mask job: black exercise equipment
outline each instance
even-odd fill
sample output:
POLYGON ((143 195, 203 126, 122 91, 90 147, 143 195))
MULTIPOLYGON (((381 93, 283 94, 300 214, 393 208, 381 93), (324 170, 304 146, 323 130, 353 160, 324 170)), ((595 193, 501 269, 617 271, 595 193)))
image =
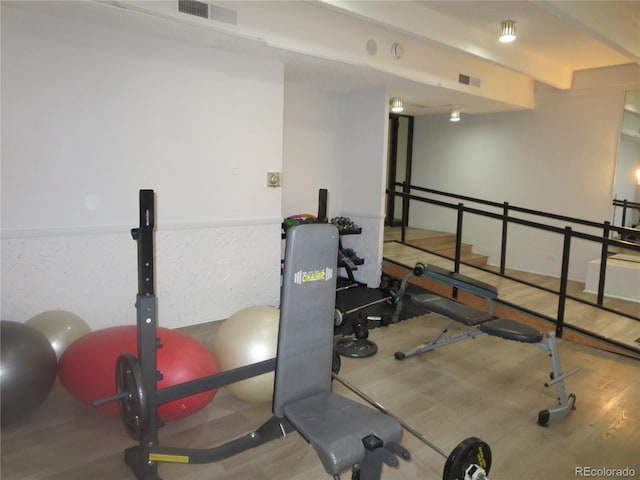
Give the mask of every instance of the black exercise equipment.
POLYGON ((327 215, 328 201, 328 189, 319 189, 318 200, 318 206, 317 223, 327 223, 328 221, 327 215))
POLYGON ((365 358, 374 355, 377 351, 377 345, 368 338, 368 329, 399 322, 401 309, 395 309, 396 305, 401 302, 405 292, 402 282, 398 280, 389 280, 384 282, 384 288, 373 289, 359 285, 347 292, 337 292, 337 296, 334 317, 334 324, 337 333, 336 350, 341 355, 354 358, 365 358), (350 319, 350 323, 346 320, 350 319))
MULTIPOLYGON (((345 311, 338 307, 335 308, 334 319, 334 327, 342 327, 346 320, 347 316, 360 311, 360 315, 352 319, 351 324, 352 335, 348 334, 336 335, 335 350, 341 355, 354 358, 365 358, 374 355, 378 349, 376 344, 368 339, 369 331, 369 322, 366 315, 363 311, 370 307, 387 302, 389 298, 385 297, 357 306, 345 311)), ((380 323, 382 325, 382 316, 380 323)))
POLYGON ((286 419, 273 417, 253 432, 221 445, 206 449, 160 447, 158 431, 163 422, 157 415, 158 406, 171 401, 273 371, 276 363, 275 358, 157 390, 156 382, 162 375, 157 369, 156 349, 161 347, 157 342, 156 332, 157 324, 156 298, 154 291, 154 261, 155 195, 153 190, 141 190, 139 195, 140 205, 139 228, 132 229, 132 236, 137 243, 138 291, 136 300, 137 320, 137 355, 124 353, 116 360, 116 395, 93 402, 95 406, 112 401, 118 402, 125 430, 139 444, 124 451, 125 461, 138 480, 159 480, 158 465, 163 462, 188 463, 208 463, 218 461, 277 438, 282 438, 293 429, 286 419))
POLYGON ((392 302, 393 298, 389 296, 385 296, 385 297, 373 300, 364 304, 355 306, 355 307, 349 309, 345 309, 339 306, 335 306, 334 317, 334 326, 338 327, 344 324, 347 316, 354 313, 359 312, 368 308, 379 304, 392 302))
MULTIPOLYGON (((405 291, 408 281, 414 276, 423 276, 440 282, 459 290, 463 290, 484 299, 488 306, 487 311, 471 307, 445 297, 428 293, 415 295, 411 299, 413 304, 422 307, 425 311, 436 313, 448 318, 449 320, 435 337, 428 342, 403 352, 395 352, 395 358, 400 360, 469 338, 475 338, 482 335, 490 335, 519 342, 531 344, 548 351, 552 363, 552 370, 549 381, 545 382, 545 388, 555 384, 559 407, 540 411, 538 415, 538 424, 547 427, 551 419, 567 415, 575 408, 575 394, 566 395, 564 379, 577 372, 579 367, 564 373, 561 367, 554 332, 543 333, 526 324, 507 318, 496 318, 493 313, 493 303, 498 297, 497 289, 493 286, 458 273, 449 271, 434 265, 426 265, 417 262, 413 269, 402 280, 401 294, 405 291), (441 339, 455 321, 471 328, 455 336, 441 339)), ((397 306, 398 311, 403 308, 404 294, 397 306)))
POLYGON ((333 373, 333 378, 377 409, 395 419, 400 423, 402 427, 422 442, 444 457, 446 460, 443 472, 443 480, 489 480, 487 476, 490 470, 492 459, 491 450, 488 444, 476 437, 469 437, 458 444, 450 454, 426 437, 416 429, 391 412, 382 405, 336 373, 333 373))
POLYGON ((409 460, 409 452, 399 445, 403 429, 396 420, 375 410, 331 392, 332 371, 340 370, 340 359, 333 350, 333 316, 335 298, 338 233, 334 225, 327 224, 299 225, 288 229, 281 294, 278 354, 275 358, 157 390, 156 382, 162 375, 157 369, 157 315, 154 288, 154 191, 140 190, 140 226, 131 232, 138 245, 138 293, 136 302, 138 343, 137 355, 124 352, 116 361, 116 395, 93 402, 97 405, 111 401, 118 401, 126 431, 139 444, 125 450, 125 461, 138 480, 159 480, 158 465, 163 462, 184 463, 212 463, 286 435, 295 429, 314 447, 326 471, 338 480, 340 472, 348 468, 362 480, 379 480, 383 463, 396 466, 398 456, 409 460), (163 424, 157 413, 158 406, 171 401, 275 370, 273 416, 255 431, 214 448, 198 449, 160 446, 158 430, 163 424))
POLYGON ((370 357, 376 354, 378 349, 377 344, 366 338, 359 338, 356 336, 345 336, 337 339, 335 343, 335 349, 337 353, 343 356, 354 358, 365 358, 370 357))

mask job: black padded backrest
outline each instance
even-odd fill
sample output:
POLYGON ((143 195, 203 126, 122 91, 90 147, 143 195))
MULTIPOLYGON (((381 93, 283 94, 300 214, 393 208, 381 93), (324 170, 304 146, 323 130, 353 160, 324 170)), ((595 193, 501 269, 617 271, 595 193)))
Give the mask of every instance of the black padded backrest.
POLYGON ((333 336, 337 270, 338 230, 333 224, 309 224, 291 227, 287 231, 280 309, 280 319, 275 377, 273 412, 278 417, 284 417, 284 406, 288 403, 331 388, 331 367, 333 356, 333 336))
POLYGON ((494 286, 459 273, 453 272, 431 264, 426 266, 425 276, 449 285, 489 299, 496 299, 498 295, 498 291, 494 286))

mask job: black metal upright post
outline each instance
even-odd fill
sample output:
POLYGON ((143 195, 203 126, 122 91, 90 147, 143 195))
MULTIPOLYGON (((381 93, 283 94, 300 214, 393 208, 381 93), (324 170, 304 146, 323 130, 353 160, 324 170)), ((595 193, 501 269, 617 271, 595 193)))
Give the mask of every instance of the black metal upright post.
POLYGON ((506 266, 507 235, 508 225, 508 220, 509 206, 508 202, 504 202, 503 207, 502 232, 501 246, 500 263, 500 272, 503 276, 505 274, 506 266))
POLYGON ((327 211, 328 207, 328 189, 319 189, 318 208, 317 223, 328 223, 327 211))
POLYGON ((565 227, 562 262, 558 306, 556 329, 556 336, 561 339, 563 331, 568 281, 568 275, 572 230, 570 226, 565 227))
POLYGON ((405 194, 403 198, 402 215, 402 225, 403 229, 408 227, 409 217, 409 212, 410 200, 409 196, 410 192, 410 189, 407 183, 403 183, 403 193, 405 194))
POLYGON ((140 431, 139 445, 125 450, 125 461, 136 476, 138 480, 159 480, 156 463, 149 460, 149 450, 158 446, 158 432, 161 422, 157 415, 157 382, 160 378, 160 374, 157 369, 157 356, 158 340, 156 336, 157 321, 156 300, 154 288, 154 265, 155 195, 153 190, 139 190, 140 216, 139 228, 132 229, 131 233, 133 238, 137 243, 138 271, 138 293, 136 299, 137 321, 137 345, 143 388, 148 400, 148 426, 140 431))
POLYGON ((599 273, 599 278, 597 296, 597 304, 602 307, 604 300, 604 294, 606 275, 606 270, 608 253, 609 247, 610 225, 610 221, 605 221, 603 229, 603 239, 601 251, 601 255, 599 273))
POLYGON ((457 214, 456 240, 455 248, 454 271, 459 274, 460 268, 461 255, 462 241, 463 215, 464 208, 463 203, 458 203, 457 214))
POLYGON ((403 203, 402 222, 404 226, 408 227, 409 218, 410 200, 409 196, 411 192, 412 172, 413 139, 414 123, 414 116, 408 116, 408 127, 406 147, 406 154, 405 177, 403 188, 403 192, 405 195, 403 203))

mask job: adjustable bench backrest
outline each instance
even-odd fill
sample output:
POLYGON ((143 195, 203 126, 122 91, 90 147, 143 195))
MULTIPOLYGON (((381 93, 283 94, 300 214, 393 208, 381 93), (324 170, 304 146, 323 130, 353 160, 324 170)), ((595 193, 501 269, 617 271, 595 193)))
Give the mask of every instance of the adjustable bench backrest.
POLYGON ((292 227, 287 231, 280 313, 280 323, 274 394, 273 413, 279 417, 283 417, 285 404, 321 391, 329 391, 331 387, 331 367, 333 356, 333 319, 335 306, 338 241, 338 231, 333 224, 313 224, 292 227))
POLYGON ((351 399, 335 394, 331 391, 331 369, 333 358, 333 338, 338 240, 338 232, 335 226, 327 224, 313 224, 293 227, 288 230, 280 312, 280 323, 273 408, 275 417, 284 417, 314 448, 327 472, 337 478, 344 469, 357 469, 362 480, 376 480, 380 478, 383 459, 397 465, 396 454, 408 458, 408 452, 399 445, 403 429, 397 420, 351 399))
POLYGON ((459 273, 453 272, 437 266, 430 264, 426 266, 424 275, 429 278, 439 281, 448 285, 491 300, 495 300, 498 295, 498 291, 494 286, 459 273))

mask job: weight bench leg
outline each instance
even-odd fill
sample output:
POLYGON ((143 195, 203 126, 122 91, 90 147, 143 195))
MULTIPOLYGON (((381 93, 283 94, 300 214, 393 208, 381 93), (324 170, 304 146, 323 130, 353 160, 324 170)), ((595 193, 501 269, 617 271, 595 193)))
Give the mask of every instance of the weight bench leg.
POLYGON ((427 343, 419 345, 417 347, 401 352, 395 352, 394 357, 398 360, 402 360, 406 358, 424 353, 435 349, 439 347, 447 345, 470 338, 474 338, 481 335, 485 335, 486 333, 476 329, 465 331, 458 335, 439 340, 445 335, 452 324, 453 324, 454 320, 449 320, 447 323, 431 341, 427 343))
POLYGON ((352 480, 380 480, 382 471, 382 465, 385 464, 393 467, 397 467, 399 463, 398 457, 408 461, 411 456, 407 450, 396 442, 390 442, 383 444, 381 440, 373 435, 371 435, 362 440, 365 445, 365 455, 363 460, 360 465, 354 466, 352 472, 352 480))
POLYGON ((545 382, 545 387, 555 386, 559 407, 540 411, 538 415, 538 425, 547 427, 550 420, 568 415, 575 407, 576 396, 572 393, 567 395, 564 383, 564 379, 578 372, 580 368, 575 368, 566 373, 562 371, 554 332, 549 332, 545 334, 544 341, 537 345, 547 350, 551 359, 552 365, 552 371, 550 375, 550 381, 545 382))

